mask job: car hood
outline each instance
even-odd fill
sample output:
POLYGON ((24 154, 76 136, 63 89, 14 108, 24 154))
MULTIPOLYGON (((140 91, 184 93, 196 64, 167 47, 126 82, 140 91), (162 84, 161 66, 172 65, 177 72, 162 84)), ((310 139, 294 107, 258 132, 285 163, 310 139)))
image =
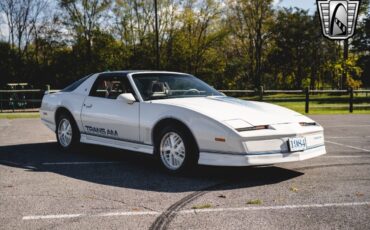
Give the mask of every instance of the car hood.
POLYGON ((298 113, 283 107, 267 103, 242 100, 230 97, 193 97, 191 98, 179 98, 173 99, 153 100, 152 103, 171 105, 186 108, 192 110, 219 121, 222 122, 233 120, 242 120, 254 126, 302 122, 311 122, 312 120, 298 113))

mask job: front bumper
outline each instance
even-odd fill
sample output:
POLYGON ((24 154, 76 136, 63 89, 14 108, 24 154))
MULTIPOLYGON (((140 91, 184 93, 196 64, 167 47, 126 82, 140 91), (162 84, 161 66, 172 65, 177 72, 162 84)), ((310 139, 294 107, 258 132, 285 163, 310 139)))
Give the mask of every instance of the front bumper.
POLYGON ((198 164, 202 165, 221 166, 242 166, 265 165, 269 165, 273 164, 289 162, 300 161, 320 156, 326 154, 326 150, 324 145, 298 152, 282 153, 256 154, 255 155, 237 154, 218 153, 204 152, 200 152, 198 164))

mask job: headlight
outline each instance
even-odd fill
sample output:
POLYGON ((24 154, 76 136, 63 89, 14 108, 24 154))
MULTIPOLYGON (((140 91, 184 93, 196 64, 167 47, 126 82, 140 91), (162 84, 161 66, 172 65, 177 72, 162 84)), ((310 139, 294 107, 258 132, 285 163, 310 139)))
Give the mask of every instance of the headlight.
POLYGON ((267 129, 271 128, 268 126, 270 125, 264 125, 254 126, 247 122, 243 120, 239 119, 236 119, 232 120, 228 120, 223 122, 230 126, 234 129, 239 132, 251 131, 267 129))
POLYGON ((265 129, 269 129, 269 126, 267 125, 263 125, 259 126, 248 127, 240 128, 235 129, 239 132, 250 131, 261 130, 265 129))

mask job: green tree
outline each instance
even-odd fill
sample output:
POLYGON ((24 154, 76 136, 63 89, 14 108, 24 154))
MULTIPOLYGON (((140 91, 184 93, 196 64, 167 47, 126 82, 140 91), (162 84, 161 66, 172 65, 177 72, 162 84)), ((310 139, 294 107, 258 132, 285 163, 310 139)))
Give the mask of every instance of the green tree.
MULTIPOLYGON (((361 0, 360 3, 358 15, 361 17, 361 16, 366 15, 366 14, 368 11, 370 3, 370 0, 361 0)), ((348 59, 350 43, 351 39, 347 39, 343 41, 343 63, 346 63, 347 59, 348 59)), ((341 88, 346 85, 347 80, 346 77, 348 74, 345 72, 342 73, 341 88)), ((343 65, 343 70, 345 71, 346 69, 343 65)))
POLYGON ((315 39, 313 32, 313 20, 306 10, 287 8, 279 11, 276 19, 276 23, 273 28, 272 31, 274 35, 275 48, 271 55, 272 59, 270 61, 274 67, 282 70, 282 82, 285 83, 284 88, 286 88, 290 86, 298 89, 302 88, 302 81, 308 76, 309 70, 313 61, 311 58, 313 54, 310 46, 312 41, 315 39))
POLYGON ((247 60, 246 70, 248 71, 247 78, 253 79, 254 88, 259 88, 263 83, 263 63, 267 53, 268 42, 270 38, 270 30, 273 18, 272 0, 238 0, 230 2, 230 14, 229 12, 230 26, 234 34, 234 39, 239 39, 238 45, 240 45, 240 53, 244 53, 249 56, 244 60, 247 60))
POLYGON ((352 52, 357 54, 359 56, 357 64, 363 69, 363 72, 361 78, 363 82, 365 87, 370 87, 370 55, 369 51, 370 49, 370 13, 368 13, 366 17, 359 23, 359 27, 357 30, 356 34, 353 39, 352 46, 352 52))
POLYGON ((60 6, 64 11, 66 15, 64 23, 71 31, 75 38, 75 40, 78 44, 78 50, 80 55, 83 61, 83 65, 86 73, 92 65, 92 44, 94 33, 94 31, 99 29, 103 19, 107 16, 107 11, 111 4, 111 0, 60 0, 59 3, 60 6))

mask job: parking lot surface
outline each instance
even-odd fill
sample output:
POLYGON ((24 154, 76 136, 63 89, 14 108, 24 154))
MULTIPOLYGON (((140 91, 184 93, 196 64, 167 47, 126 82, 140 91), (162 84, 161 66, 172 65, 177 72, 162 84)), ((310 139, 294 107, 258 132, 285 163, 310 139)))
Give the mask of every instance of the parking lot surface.
POLYGON ((142 154, 109 148, 88 145, 84 145, 78 150, 64 152, 58 148, 54 134, 40 123, 39 119, 0 120, 0 229, 370 229, 370 115, 321 115, 311 117, 324 126, 327 152, 324 156, 300 162, 281 164, 273 166, 233 168, 221 167, 198 167, 187 175, 179 176, 172 176, 161 171, 152 158, 142 154))

